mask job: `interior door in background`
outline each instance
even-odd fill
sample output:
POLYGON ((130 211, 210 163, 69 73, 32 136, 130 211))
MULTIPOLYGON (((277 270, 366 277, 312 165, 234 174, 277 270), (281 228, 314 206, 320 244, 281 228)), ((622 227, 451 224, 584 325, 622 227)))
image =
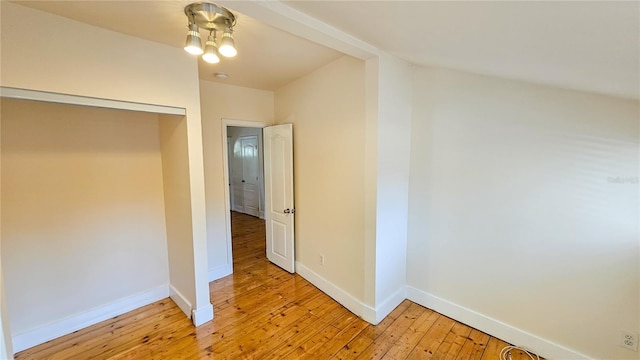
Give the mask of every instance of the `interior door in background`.
POLYGON ((264 156, 264 167, 266 199, 266 237, 267 257, 271 262, 292 273, 295 271, 294 226, 294 217, 295 213, 293 183, 293 157, 292 124, 284 124, 263 128, 264 156))
POLYGON ((260 212, 259 165, 259 153, 258 140, 257 136, 243 136, 238 139, 241 147, 242 169, 242 181, 243 212, 250 215, 258 217, 260 212))

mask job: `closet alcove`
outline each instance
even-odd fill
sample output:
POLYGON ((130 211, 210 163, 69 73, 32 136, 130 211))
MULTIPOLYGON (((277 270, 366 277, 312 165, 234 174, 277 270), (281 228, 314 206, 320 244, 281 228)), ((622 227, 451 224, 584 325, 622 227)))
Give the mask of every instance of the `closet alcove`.
POLYGON ((1 173, 2 273, 10 326, 15 346, 21 348, 59 336, 70 330, 69 321, 78 329, 170 295, 170 283, 188 283, 193 271, 193 252, 184 244, 192 239, 186 120, 183 109, 166 108, 168 113, 149 112, 164 108, 139 104, 143 111, 125 110, 1 97, 1 173), (28 334, 28 338, 21 344, 21 334, 28 334))

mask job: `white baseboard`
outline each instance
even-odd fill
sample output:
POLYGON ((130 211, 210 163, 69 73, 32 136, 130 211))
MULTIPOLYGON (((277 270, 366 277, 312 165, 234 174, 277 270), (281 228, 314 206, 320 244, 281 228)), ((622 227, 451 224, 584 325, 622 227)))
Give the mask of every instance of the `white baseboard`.
POLYGON ((524 347, 531 350, 540 356, 551 359, 592 359, 585 355, 505 323, 444 299, 407 285, 406 295, 408 299, 414 302, 431 309, 451 318, 515 345, 524 347))
POLYGON ((197 309, 192 310, 192 316, 191 316, 193 324, 197 327, 209 321, 213 320, 214 314, 213 306, 210 303, 197 309))
POLYGON ((176 304, 185 314, 188 317, 192 320, 192 322, 196 327, 200 325, 213 319, 213 306, 209 303, 202 306, 200 308, 194 309, 192 305, 186 298, 186 297, 171 285, 169 285, 170 297, 176 304))
POLYGON ((381 321, 403 301, 406 299, 406 291, 404 286, 399 289, 395 293, 390 296, 378 306, 374 308, 362 302, 354 297, 350 294, 300 263, 296 261, 296 272, 301 276, 321 290, 353 313, 371 324, 376 325, 381 321))
POLYGON ((169 296, 180 309, 184 312, 187 317, 191 318, 192 314, 192 307, 191 303, 187 300, 185 296, 183 295, 171 285, 169 285, 169 296))
POLYGON ((59 337, 89 326, 163 299, 169 297, 169 289, 167 285, 163 285, 158 287, 123 298, 115 301, 47 324, 21 334, 17 334, 12 337, 13 349, 16 353, 59 337))
POLYGON ((297 261, 295 264, 297 273, 325 293, 352 312, 362 318, 364 308, 364 304, 345 291, 297 261))
POLYGON ((233 273, 233 269, 232 264, 228 264, 214 268, 209 269, 208 272, 208 280, 209 282, 214 281, 229 275, 233 273))
POLYGON ((363 319, 375 325, 379 323, 397 307, 401 303, 406 299, 406 288, 403 286, 393 294, 386 299, 374 309, 366 305, 368 316, 363 316, 363 319), (372 316, 372 318, 370 321, 367 317, 372 316))

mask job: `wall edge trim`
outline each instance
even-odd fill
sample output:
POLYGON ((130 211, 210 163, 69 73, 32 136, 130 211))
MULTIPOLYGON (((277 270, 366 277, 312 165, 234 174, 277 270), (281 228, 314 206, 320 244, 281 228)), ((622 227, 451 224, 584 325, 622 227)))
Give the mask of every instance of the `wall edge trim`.
POLYGON ((37 101, 72 105, 124 110, 146 112, 161 114, 186 116, 186 109, 178 107, 162 105, 139 103, 129 101, 99 98, 77 95, 59 93, 44 91, 0 86, 0 97, 16 99, 37 101))

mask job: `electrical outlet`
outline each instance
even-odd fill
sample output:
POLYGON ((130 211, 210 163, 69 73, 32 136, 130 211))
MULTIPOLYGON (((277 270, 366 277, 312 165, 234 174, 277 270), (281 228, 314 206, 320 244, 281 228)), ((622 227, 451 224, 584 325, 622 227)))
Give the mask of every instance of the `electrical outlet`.
POLYGON ((621 329, 620 332, 620 346, 634 351, 638 351, 638 334, 628 330, 621 329))
POLYGON ((325 260, 325 258, 323 254, 320 254, 319 257, 319 261, 321 266, 324 266, 325 260))

